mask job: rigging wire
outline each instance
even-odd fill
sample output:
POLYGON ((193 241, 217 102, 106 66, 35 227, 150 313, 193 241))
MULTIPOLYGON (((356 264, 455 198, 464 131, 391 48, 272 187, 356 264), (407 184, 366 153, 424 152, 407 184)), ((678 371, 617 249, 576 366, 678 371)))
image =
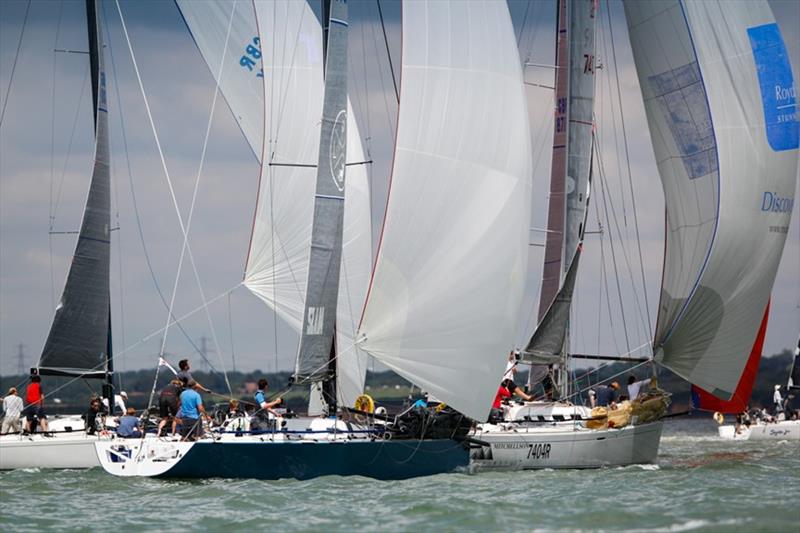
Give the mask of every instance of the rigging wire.
MULTIPOLYGON (((130 161, 123 106, 119 90, 119 86, 113 49, 110 39, 107 44, 111 61, 112 73, 115 83, 112 84, 115 90, 119 113, 121 126, 120 130, 122 138, 131 199, 140 242, 143 252, 146 265, 155 289, 165 309, 169 311, 169 305, 159 284, 150 256, 145 237, 136 194, 134 184, 130 161)), ((180 322, 176 320, 175 324, 184 337, 193 348, 196 353, 200 355, 213 371, 217 371, 207 359, 180 322)), ((176 319, 173 313, 171 318, 176 319)), ((123 340, 123 346, 127 345, 123 340)), ((105 18, 105 8, 103 8, 105 18)))
POLYGON ((0 127, 2 126, 8 102, 10 98, 13 80, 18 59, 20 54, 21 46, 27 25, 28 16, 31 4, 31 0, 28 0, 26 7, 21 30, 12 66, 5 98, 0 115, 0 127))
POLYGON ((59 5, 59 11, 53 49, 52 86, 51 96, 50 153, 50 166, 48 223, 49 227, 48 238, 51 288, 50 294, 51 300, 51 308, 54 309, 56 305, 55 301, 56 295, 53 254, 52 216, 53 210, 53 194, 55 174, 55 117, 56 95, 56 79, 57 51, 63 12, 63 1, 59 5))
POLYGON ((632 206, 639 259, 641 279, 644 297, 648 331, 649 337, 653 339, 652 325, 644 267, 636 205, 633 185, 631 168, 625 122, 624 111, 624 107, 622 103, 619 75, 616 56, 616 49, 615 45, 609 3, 607 10, 609 21, 609 30, 616 83, 617 95, 617 99, 619 103, 623 142, 632 206))
MULTIPOLYGON (((213 335, 215 335, 213 323, 207 308, 207 303, 191 249, 188 243, 188 233, 183 221, 172 181, 170 176, 147 97, 132 46, 122 12, 119 0, 114 0, 120 17, 121 24, 133 65, 137 80, 143 99, 148 118, 159 154, 160 160, 167 182, 173 204, 184 240, 184 244, 199 290, 204 309, 213 335)), ((170 324, 169 318, 172 314, 172 306, 174 302, 174 292, 173 301, 170 305, 165 333, 170 324)), ((166 333, 159 352, 161 356, 165 347, 166 333)), ((216 96, 220 85, 216 83, 214 105, 216 101, 216 96)), ((180 268, 176 277, 176 287, 180 272, 180 268)), ((228 384, 227 376, 223 368, 223 373, 228 384)), ((194 197, 190 212, 194 209, 194 197)), ((220 352, 219 356, 221 361, 222 356, 220 352)))
POLYGON ((380 0, 376 0, 377 7, 382 31, 391 75, 395 94, 398 105, 400 101, 399 91, 394 69, 392 61, 384 19, 380 2, 380 0))
MULTIPOLYGON (((126 336, 125 302, 124 295, 124 280, 122 247, 122 231, 117 231, 117 239, 118 271, 119 295, 119 317, 122 346, 127 345, 126 336)), ((114 197, 116 208, 116 227, 120 228, 118 181, 114 176, 116 172, 111 172, 111 177, 114 187, 114 197)), ((108 30, 108 19, 105 7, 105 3, 101 3, 100 7, 105 25, 106 43, 110 43, 111 39, 108 30)), ((119 381, 119 388, 123 389, 122 376, 126 371, 125 359, 122 359, 122 372, 117 372, 117 377, 119 381)), ((115 92, 117 97, 118 105, 121 109, 121 102, 119 96, 119 90, 116 81, 116 74, 114 71, 114 80, 115 92)), ((113 58, 112 60, 112 71, 113 69, 113 58)), ((110 44, 108 46, 110 51, 110 44)))

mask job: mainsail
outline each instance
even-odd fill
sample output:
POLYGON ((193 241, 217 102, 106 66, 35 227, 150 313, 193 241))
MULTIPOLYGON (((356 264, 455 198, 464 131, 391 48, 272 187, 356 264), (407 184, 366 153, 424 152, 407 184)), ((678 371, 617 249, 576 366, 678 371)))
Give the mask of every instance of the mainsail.
POLYGON ((56 311, 50 331, 37 366, 41 375, 81 376, 87 378, 105 378, 110 370, 110 191, 110 164, 108 118, 102 32, 98 31, 99 23, 94 0, 88 0, 87 4, 92 70, 95 129, 95 149, 92 176, 80 231, 64 289, 56 311))
MULTIPOLYGON (((547 232, 541 290, 539 304, 539 325, 522 354, 522 360, 535 364, 553 364, 561 359, 567 337, 570 309, 585 226, 591 177, 593 116, 595 87, 594 65, 595 45, 595 16, 597 4, 594 0, 559 0, 558 7, 556 57, 556 102, 547 232)), ((544 375, 534 369, 529 376, 544 375)))
POLYGON ((510 15, 504 2, 474 0, 469 2, 404 2, 402 8, 402 70, 398 126, 389 196, 376 264, 359 331, 359 346, 402 376, 468 416, 485 421, 511 346, 525 282, 530 212, 531 165, 530 138, 522 77, 510 15))
POLYGON ((654 345, 655 359, 682 377, 725 401, 732 397, 757 339, 786 238, 794 199, 798 138, 794 81, 782 36, 766 1, 740 2, 666 0, 624 3, 631 43, 666 202, 667 218, 665 263, 654 345))
POLYGON ((346 164, 347 86, 347 45, 348 29, 346 0, 333 0, 329 3, 330 15, 328 20, 323 19, 323 24, 327 24, 327 47, 325 57, 325 84, 318 158, 310 255, 303 323, 294 377, 296 381, 316 382, 335 378, 335 367, 329 370, 329 365, 335 357, 334 339, 339 286, 342 249, 346 164))

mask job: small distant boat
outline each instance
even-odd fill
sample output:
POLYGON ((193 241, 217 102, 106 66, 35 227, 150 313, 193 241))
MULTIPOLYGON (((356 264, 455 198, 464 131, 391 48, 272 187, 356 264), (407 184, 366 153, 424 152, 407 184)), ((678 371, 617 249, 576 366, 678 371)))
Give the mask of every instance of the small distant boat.
MULTIPOLYGON (((714 415, 719 424, 718 431, 720 437, 727 440, 750 440, 754 441, 771 440, 784 440, 800 442, 800 420, 792 420, 780 419, 773 422, 761 420, 751 420, 749 424, 723 425, 724 415, 719 411, 714 415)), ((800 394, 800 337, 797 342, 786 388, 788 394, 800 394)), ((789 413, 782 413, 783 417, 792 415, 789 413)))
MULTIPOLYGON (((97 11, 97 0, 86 0, 94 110, 95 142, 94 165, 82 223, 63 293, 55 313, 49 334, 35 372, 42 376, 60 376, 105 380, 103 392, 113 410, 113 367, 110 304, 110 160, 106 78, 101 21, 97 11)), ((33 468, 89 468, 99 466, 93 444, 99 440, 110 440, 107 436, 87 435, 83 420, 78 416, 48 417, 49 431, 45 434, 39 432, 28 435, 10 434, 0 436, 0 469, 33 468)))

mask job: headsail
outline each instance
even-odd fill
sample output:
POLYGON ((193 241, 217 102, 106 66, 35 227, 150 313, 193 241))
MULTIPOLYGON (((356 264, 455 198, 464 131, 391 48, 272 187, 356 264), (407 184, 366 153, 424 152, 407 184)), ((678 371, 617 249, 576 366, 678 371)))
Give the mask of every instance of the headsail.
POLYGON ((479 420, 485 420, 505 366, 519 311, 526 273, 531 179, 530 139, 524 90, 512 24, 505 2, 477 1, 464 2, 404 2, 402 10, 402 71, 398 127, 390 192, 378 256, 359 331, 360 347, 400 374, 464 414, 479 420))
MULTIPOLYGON (((560 0, 558 4, 556 59, 556 102, 547 232, 542 282, 539 304, 539 325, 522 354, 522 360, 536 364, 552 364, 559 360, 566 340, 571 303, 587 212, 592 162, 592 138, 595 83, 595 17, 597 5, 595 0, 560 0)), ((543 374, 531 371, 531 377, 543 374)))
POLYGON ((175 0, 195 42, 217 83, 245 137, 257 158, 261 158, 264 129, 263 100, 263 75, 260 38, 257 29, 253 4, 239 0, 219 0, 199 2, 195 0, 175 0))
POLYGON ((691 394, 692 408, 701 410, 725 413, 740 413, 746 409, 750 400, 759 368, 767 326, 769 313, 769 303, 763 317, 754 346, 750 354, 739 382, 730 400, 723 400, 702 389, 696 385, 692 385, 691 394))
POLYGON ((794 199, 798 138, 794 83, 785 45, 766 1, 738 2, 665 0, 657 2, 625 2, 625 10, 633 51, 659 171, 666 198, 667 218, 666 253, 654 348, 656 359, 685 379, 725 400, 732 398, 756 339, 784 246, 794 199))
MULTIPOLYGON (((52 325, 38 364, 39 373, 45 375, 71 375, 89 378, 105 378, 109 369, 110 294, 110 164, 106 75, 104 67, 102 32, 90 29, 90 34, 95 33, 98 41, 89 45, 98 51, 92 54, 95 110, 95 149, 92 176, 80 231, 64 289, 55 313, 52 325)), ((87 2, 89 24, 99 28, 97 15, 93 3, 87 2)))
MULTIPOLYGON (((268 305, 297 332, 301 330, 308 270, 315 185, 315 165, 318 159, 320 123, 323 95, 322 33, 320 23, 306 2, 281 1, 255 3, 257 22, 249 19, 250 29, 263 45, 259 50, 264 71, 263 88, 258 105, 246 109, 251 113, 265 102, 263 114, 259 118, 266 132, 262 168, 258 199, 245 275, 245 285, 268 305)), ((344 234, 341 283, 337 317, 338 370, 337 377, 338 403, 352 406, 356 396, 362 392, 366 367, 366 354, 353 346, 355 331, 363 304, 372 264, 370 199, 366 165, 349 166, 345 195, 344 234)), ((348 163, 359 163, 365 160, 358 126, 348 105, 347 127, 348 163)), ((246 10, 236 7, 234 29, 246 16, 246 10)), ((212 71, 220 67, 207 58, 212 71)), ((227 28, 228 18, 217 23, 227 28)), ((241 58, 230 58, 238 65, 241 58)), ((224 41, 214 44, 222 49, 224 41)))

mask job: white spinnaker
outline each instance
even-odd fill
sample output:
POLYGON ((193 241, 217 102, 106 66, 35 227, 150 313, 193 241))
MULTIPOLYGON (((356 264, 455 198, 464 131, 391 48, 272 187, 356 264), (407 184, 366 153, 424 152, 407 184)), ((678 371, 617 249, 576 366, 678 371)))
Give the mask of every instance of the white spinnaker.
POLYGON ((211 1, 175 0, 197 46, 206 62, 251 148, 259 159, 262 151, 263 129, 263 87, 261 73, 261 49, 252 2, 237 0, 217 0, 211 1), (225 62, 220 72, 220 68, 223 52, 225 62), (228 36, 229 21, 231 30, 228 36))
POLYGON ((463 2, 405 2, 403 6, 401 98, 391 186, 379 252, 359 332, 361 347, 404 377, 466 415, 485 421, 513 344, 527 266, 531 179, 530 140, 522 76, 511 21, 505 2, 477 1, 463 2))
POLYGON ((797 124, 794 98, 777 101, 774 93, 776 84, 794 92, 791 70, 773 15, 765 1, 673 1, 624 3, 634 56, 667 207, 667 245, 655 345, 657 359, 684 378, 723 399, 729 399, 737 386, 763 317, 783 249, 793 204, 797 163, 797 124))
MULTIPOLYGON (((278 1, 255 1, 255 14, 252 3, 239 1, 233 10, 231 1, 198 2, 179 0, 178 4, 200 50, 213 74, 217 76, 231 14, 233 18, 225 65, 217 81, 248 141, 263 165, 252 236, 245 275, 245 285, 265 302, 298 333, 301 327, 309 256, 316 170, 312 168, 273 166, 269 163, 316 165, 323 91, 322 31, 319 22, 306 2, 278 1), (256 37, 261 45, 256 51, 247 49, 256 37), (250 71, 247 65, 258 56, 258 67, 250 71), (265 130, 267 135, 263 154, 261 139, 265 130), (264 78, 257 76, 263 64, 264 78)), ((337 317, 338 378, 337 389, 340 403, 352 406, 356 396, 362 393, 366 369, 366 355, 352 344, 369 281, 372 257, 369 189, 366 165, 354 165, 347 168, 346 206, 344 218, 343 263, 337 317)), ((352 110, 348 109, 348 162, 359 163, 365 160, 360 134, 352 110)))

